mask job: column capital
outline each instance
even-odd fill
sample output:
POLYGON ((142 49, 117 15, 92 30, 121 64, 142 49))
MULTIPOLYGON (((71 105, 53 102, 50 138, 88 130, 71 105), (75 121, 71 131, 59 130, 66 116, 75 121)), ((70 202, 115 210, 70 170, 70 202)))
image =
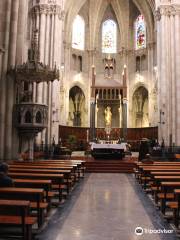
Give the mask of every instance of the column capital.
POLYGON ((32 16, 35 15, 39 14, 54 15, 58 15, 58 16, 60 20, 64 20, 65 14, 65 12, 60 5, 44 4, 38 4, 40 5, 36 5, 31 8, 31 12, 32 16))
POLYGON ((155 12, 155 19, 158 21, 160 21, 162 16, 166 16, 168 17, 178 15, 180 15, 180 5, 163 5, 159 6, 155 12))

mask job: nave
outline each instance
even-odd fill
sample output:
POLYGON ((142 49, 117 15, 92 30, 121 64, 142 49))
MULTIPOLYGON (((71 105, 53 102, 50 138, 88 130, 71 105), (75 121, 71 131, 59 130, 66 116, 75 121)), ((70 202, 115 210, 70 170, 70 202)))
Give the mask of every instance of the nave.
POLYGON ((141 236, 136 236, 135 232, 135 228, 139 226, 143 228, 155 230, 160 229, 171 229, 171 227, 163 220, 151 201, 136 182, 132 175, 124 174, 98 174, 93 173, 91 174, 86 174, 84 181, 81 182, 74 191, 69 200, 64 204, 63 209, 59 208, 52 217, 48 224, 41 233, 37 237, 38 240, 73 240, 124 240, 140 239, 157 240, 163 239, 172 240, 177 238, 173 233, 169 234, 144 234, 141 236))

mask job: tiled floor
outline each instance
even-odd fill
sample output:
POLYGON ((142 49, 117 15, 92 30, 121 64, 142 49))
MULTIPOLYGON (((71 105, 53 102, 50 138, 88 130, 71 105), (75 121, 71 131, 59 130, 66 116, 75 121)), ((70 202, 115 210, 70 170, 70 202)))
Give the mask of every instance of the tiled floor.
POLYGON ((138 237, 135 233, 135 228, 139 226, 143 228, 155 230, 156 229, 171 229, 163 220, 147 196, 143 193, 141 188, 136 184, 132 175, 120 174, 89 174, 91 175, 86 175, 86 177, 75 190, 72 194, 71 198, 67 200, 63 208, 61 206, 52 217, 44 231, 36 238, 42 240, 134 240, 138 239, 149 240, 160 240, 158 239, 170 240, 177 239, 173 233, 169 234, 144 234, 138 237))

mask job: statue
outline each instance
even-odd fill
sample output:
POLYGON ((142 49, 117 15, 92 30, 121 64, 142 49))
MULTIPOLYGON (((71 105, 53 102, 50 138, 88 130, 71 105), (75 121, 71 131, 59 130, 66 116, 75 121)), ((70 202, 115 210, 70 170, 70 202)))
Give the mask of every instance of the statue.
POLYGON ((107 126, 111 126, 112 116, 111 109, 109 106, 105 109, 104 114, 105 112, 105 125, 107 126))

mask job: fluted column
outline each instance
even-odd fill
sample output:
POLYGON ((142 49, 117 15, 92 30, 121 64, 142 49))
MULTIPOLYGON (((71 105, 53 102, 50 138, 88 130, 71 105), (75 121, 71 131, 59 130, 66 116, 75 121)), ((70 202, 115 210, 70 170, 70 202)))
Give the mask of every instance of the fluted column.
POLYGON ((179 46, 180 38, 180 5, 165 2, 165 4, 161 1, 156 13, 158 22, 157 23, 158 28, 157 37, 158 43, 157 47, 158 59, 159 91, 159 112, 165 112, 161 117, 159 127, 159 139, 161 142, 163 138, 166 145, 172 144, 172 142, 179 146, 180 142, 180 123, 179 119, 180 109, 180 95, 176 93, 180 91, 180 85, 179 81, 180 77, 180 44, 179 46))
MULTIPOLYGON (((45 16, 45 9, 40 7, 40 18, 39 35, 39 48, 40 62, 44 63, 45 49, 45 19, 46 21, 45 16)), ((43 102, 43 83, 39 83, 37 89, 38 93, 37 95, 38 99, 37 99, 38 101, 36 102, 41 103, 43 102)))
POLYGON ((24 51, 27 51, 26 47, 24 45, 24 41, 26 38, 26 34, 27 34, 25 30, 27 22, 27 20, 28 12, 26 7, 27 3, 27 0, 23 0, 25 1, 20 1, 19 4, 18 22, 17 37, 17 44, 16 53, 17 51, 16 58, 16 64, 22 64, 27 59, 24 59, 24 51))
MULTIPOLYGON (((176 143, 176 90, 175 73, 175 56, 176 54, 174 46, 175 46, 175 38, 173 37, 171 37, 171 57, 172 55, 171 64, 171 70, 172 68, 171 75, 171 88, 172 92, 171 105, 171 109, 172 113, 170 121, 172 122, 172 142, 176 143)), ((171 28, 171 36, 175 36, 175 16, 173 15, 170 16, 171 28)))
POLYGON ((4 160, 5 144, 5 125, 6 121, 5 117, 6 111, 6 77, 8 58, 8 50, 9 40, 10 28, 10 24, 11 8, 12 0, 6 0, 8 1, 4 2, 4 8, 6 11, 6 13, 4 21, 4 24, 5 25, 1 24, 0 32, 1 32, 0 36, 4 38, 0 40, 2 41, 4 46, 4 50, 2 54, 2 73, 0 81, 0 160, 4 160))
MULTIPOLYGON (((5 157, 7 160, 12 158, 12 134, 13 136, 12 127, 12 116, 14 100, 14 78, 8 74, 7 79, 7 86, 6 90, 7 90, 6 111, 6 120, 5 149, 5 157)), ((16 54, 17 34, 18 20, 19 0, 13 0, 12 3, 11 10, 11 14, 10 33, 9 52, 8 59, 8 63, 9 67, 13 67, 15 66, 16 54)))
POLYGON ((176 110, 176 143, 179 147, 180 143, 180 117, 179 119, 180 113, 180 78, 180 44, 180 24, 180 10, 175 16, 175 50, 176 54, 175 59, 175 69, 176 79, 175 83, 176 89, 176 100, 175 104, 176 110))
POLYGON ((90 141, 94 141, 96 137, 95 121, 96 109, 96 107, 95 98, 91 98, 90 103, 90 141))
POLYGON ((123 110, 123 117, 122 115, 123 119, 123 137, 126 142, 127 136, 127 99, 125 98, 123 98, 123 107, 122 112, 123 110))
MULTIPOLYGON (((64 17, 62 2, 60 1, 39 1, 39 3, 34 2, 34 6, 32 8, 32 12, 35 16, 36 22, 35 20, 35 25, 39 32, 39 45, 40 61, 45 64, 50 66, 52 68, 56 67, 60 67, 61 63, 61 55, 62 33, 62 25, 64 17)), ((40 83, 35 87, 36 91, 36 98, 38 103, 48 104, 49 108, 48 119, 48 126, 47 131, 43 131, 41 139, 47 143, 52 143, 52 130, 53 126, 52 119, 52 103, 53 105, 52 98, 60 86, 53 88, 54 83, 48 83, 50 84, 45 83, 40 83)), ((40 134, 37 141, 40 142, 40 134)), ((57 134, 57 128, 55 131, 57 134)))

